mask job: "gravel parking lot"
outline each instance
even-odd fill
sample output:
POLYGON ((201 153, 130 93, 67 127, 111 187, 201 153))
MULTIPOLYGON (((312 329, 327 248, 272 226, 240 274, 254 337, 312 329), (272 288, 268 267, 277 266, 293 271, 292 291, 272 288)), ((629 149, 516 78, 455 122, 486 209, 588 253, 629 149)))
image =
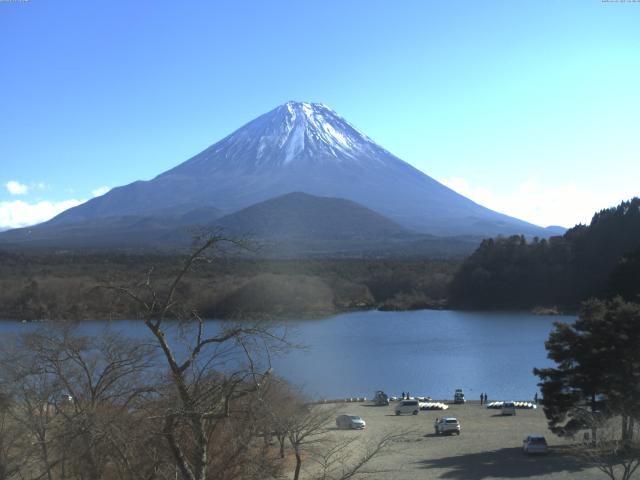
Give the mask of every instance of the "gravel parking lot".
POLYGON ((422 411, 417 415, 395 416, 393 403, 387 407, 377 407, 366 403, 356 404, 345 404, 339 408, 339 412, 360 415, 367 423, 367 428, 362 431, 334 430, 329 434, 337 440, 356 436, 365 441, 373 441, 388 432, 410 431, 395 443, 390 453, 375 459, 369 465, 365 477, 373 479, 450 479, 459 480, 536 478, 545 479, 574 479, 579 480, 601 479, 605 476, 595 468, 586 465, 569 454, 569 442, 555 436, 548 431, 542 410, 518 410, 516 416, 501 417, 500 411, 482 407, 476 402, 470 402, 464 405, 451 405, 447 411, 422 411), (526 456, 522 450, 522 441, 528 434, 543 434, 550 445, 549 453, 543 456, 526 456), (435 436, 433 425, 435 418, 452 415, 460 420, 462 430, 461 435, 435 436))

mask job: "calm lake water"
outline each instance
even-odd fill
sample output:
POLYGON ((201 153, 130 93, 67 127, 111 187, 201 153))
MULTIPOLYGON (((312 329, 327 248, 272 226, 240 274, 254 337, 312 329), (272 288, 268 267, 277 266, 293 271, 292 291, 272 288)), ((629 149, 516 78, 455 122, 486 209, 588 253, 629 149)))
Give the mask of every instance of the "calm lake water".
MULTIPOLYGON (((477 400, 481 392, 487 392, 490 399, 531 399, 537 390, 537 378, 532 373, 533 367, 544 367, 552 364, 546 357, 544 343, 556 320, 570 324, 576 317, 566 316, 539 316, 523 313, 499 313, 422 310, 407 312, 387 312, 369 311, 345 314, 325 319, 289 322, 291 340, 307 347, 273 360, 274 372, 299 385, 314 398, 370 397, 377 388, 393 395, 407 390, 413 395, 429 395, 438 399, 451 398, 456 388, 464 388, 468 399, 477 400)), ((147 334, 141 322, 121 321, 114 324, 117 329, 137 337, 147 334)), ((15 322, 0 322, 0 335, 35 328, 35 324, 22 324, 15 322)), ((82 328, 99 335, 106 322, 87 322, 82 328)))

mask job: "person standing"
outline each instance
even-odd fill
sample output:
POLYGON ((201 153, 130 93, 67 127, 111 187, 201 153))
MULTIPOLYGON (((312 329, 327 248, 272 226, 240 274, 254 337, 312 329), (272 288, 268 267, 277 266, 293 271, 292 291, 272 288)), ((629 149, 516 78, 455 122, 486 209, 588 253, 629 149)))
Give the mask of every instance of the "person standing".
POLYGON ((537 406, 538 402, 538 393, 536 392, 534 396, 534 402, 537 406))
POLYGON ((405 393, 403 390, 402 394, 402 398, 404 401, 405 397, 405 393))

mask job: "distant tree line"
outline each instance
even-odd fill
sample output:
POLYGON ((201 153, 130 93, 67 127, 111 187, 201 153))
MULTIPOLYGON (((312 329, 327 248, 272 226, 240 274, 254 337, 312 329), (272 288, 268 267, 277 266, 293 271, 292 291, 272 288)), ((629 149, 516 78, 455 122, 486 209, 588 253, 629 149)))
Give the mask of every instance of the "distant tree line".
POLYGON ((522 236, 484 240, 477 250, 465 260, 451 283, 449 298, 450 304, 456 307, 488 309, 499 308, 533 308, 539 306, 556 306, 562 309, 576 310, 582 301, 590 297, 611 298, 620 294, 625 300, 638 300, 640 292, 640 199, 634 198, 615 207, 603 210, 594 215, 589 226, 579 225, 569 230, 562 236, 545 239, 535 238, 529 241, 522 236))
MULTIPOLYGON (((276 260, 231 258, 214 258, 210 263, 199 265, 181 284, 176 296, 207 318, 284 316, 301 318, 324 316, 357 309, 383 308, 388 309, 410 309, 436 307, 445 305, 448 286, 459 264, 456 260, 425 259, 421 260, 357 259, 276 260)), ((72 252, 40 254, 0 252, 0 318, 21 320, 60 319, 70 320, 136 318, 138 306, 130 299, 94 287, 106 283, 125 282, 132 278, 142 278, 152 265, 156 279, 169 278, 182 259, 178 256, 143 255, 111 253, 81 254, 72 252)))

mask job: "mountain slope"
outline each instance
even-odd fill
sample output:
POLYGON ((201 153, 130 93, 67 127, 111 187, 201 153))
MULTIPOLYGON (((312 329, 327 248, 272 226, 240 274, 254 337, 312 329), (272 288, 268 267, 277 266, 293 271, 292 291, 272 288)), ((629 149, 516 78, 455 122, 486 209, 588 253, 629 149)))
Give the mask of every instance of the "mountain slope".
POLYGON ((241 235, 249 234, 261 238, 312 238, 325 240, 330 239, 354 239, 372 241, 391 238, 408 238, 416 234, 383 216, 352 201, 335 198, 318 197, 298 192, 294 192, 256 204, 221 218, 213 224, 232 234, 241 235))
MULTIPOLYGON (((442 238, 409 230, 381 215, 352 201, 336 198, 312 196, 298 191, 258 203, 223 217, 206 226, 208 231, 220 232, 223 236, 246 239, 251 247, 255 247, 261 256, 281 258, 342 257, 373 257, 396 258, 419 257, 457 257, 467 255, 476 248, 481 239, 477 237, 453 238, 442 238)), ((191 233, 183 228, 163 237, 166 245, 188 245, 192 239, 191 233)))
POLYGON ((34 226, 11 230, 0 234, 0 246, 16 248, 22 246, 27 247, 101 249, 123 248, 128 249, 161 248, 160 249, 172 248, 181 245, 169 239, 177 229, 188 233, 196 224, 210 223, 220 217, 220 212, 213 208, 201 208, 189 211, 181 215, 172 215, 170 211, 164 216, 146 216, 128 215, 90 218, 83 221, 54 223, 50 222, 34 226))
POLYGON ((289 102, 259 117, 187 161, 149 181, 140 181, 113 189, 105 195, 62 213, 47 224, 52 225, 77 222, 113 216, 164 216, 167 211, 182 213, 202 207, 215 207, 227 214, 270 198, 297 191, 319 196, 344 198, 361 204, 406 227, 437 235, 490 235, 520 233, 527 235, 548 236, 545 230, 529 223, 489 210, 456 193, 383 149, 326 106, 319 104, 289 102))
MULTIPOLYGON (((172 251, 191 247, 195 235, 202 232, 218 232, 227 237, 247 239, 250 246, 258 249, 259 256, 272 258, 363 257, 405 258, 410 257, 459 257, 470 253, 480 243, 480 238, 444 238, 414 232, 363 206, 348 200, 316 196, 295 192, 256 204, 215 220, 217 212, 209 209, 199 209, 178 217, 142 217, 132 216, 99 218, 82 222, 65 223, 14 230, 0 237, 0 246, 11 249, 28 247, 37 249, 68 248, 96 251, 119 249, 130 251, 154 250, 159 251, 172 251)), ((252 248, 247 251, 238 251, 242 255, 252 255, 252 248)))

